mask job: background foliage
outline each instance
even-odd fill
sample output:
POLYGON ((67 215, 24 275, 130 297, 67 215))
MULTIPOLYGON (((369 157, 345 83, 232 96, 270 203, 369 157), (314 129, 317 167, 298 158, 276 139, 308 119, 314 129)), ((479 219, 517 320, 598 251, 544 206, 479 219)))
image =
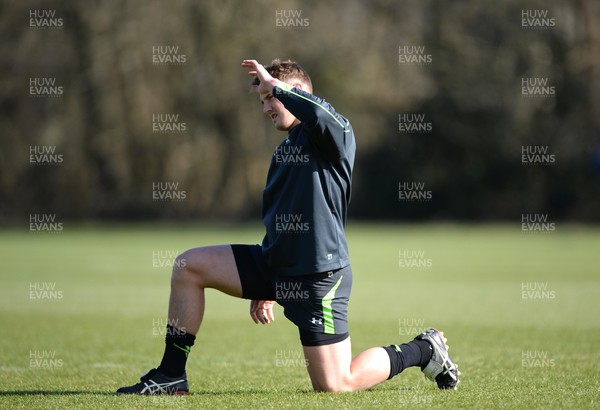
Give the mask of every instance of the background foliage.
POLYGON ((312 75, 316 93, 350 119, 356 131, 358 147, 351 217, 405 219, 518 220, 523 212, 546 212, 555 220, 586 221, 599 219, 600 187, 600 84, 599 80, 600 6, 594 1, 415 1, 214 1, 113 1, 1 1, 0 84, 0 209, 3 221, 25 220, 30 213, 51 212, 64 219, 256 218, 260 212, 261 194, 271 153, 282 137, 260 113, 257 97, 248 93, 248 78, 239 65, 243 58, 255 58, 266 64, 274 57, 297 59, 312 75), (398 202, 399 181, 423 181, 434 197, 427 203, 398 202), (53 77, 65 89, 61 98, 31 98, 28 89, 31 77, 53 77), (557 96, 549 98, 527 98, 520 95, 522 77, 547 77, 557 96), (30 9, 53 9, 65 22, 61 29, 47 30, 31 29, 28 23, 30 9), (522 145, 546 145, 557 161, 551 166, 524 166, 521 162, 522 145), (29 163, 29 148, 38 145, 54 146, 65 157, 61 166, 34 166, 29 163), (152 184, 159 181, 174 181, 188 194, 185 202, 153 202, 152 184), (424 114, 433 131, 425 134, 403 134, 398 131, 398 116, 404 113, 424 114), (548 29, 528 29, 521 26, 521 11, 529 9, 546 9, 557 25, 548 29), (401 45, 424 46, 433 63, 424 66, 399 64, 398 49, 401 45), (153 46, 177 46, 187 59, 183 65, 152 65, 153 46), (153 133, 152 114, 175 114, 187 125, 184 133, 153 133), (276 10, 298 10, 309 23, 308 27, 287 29, 276 26, 276 10))

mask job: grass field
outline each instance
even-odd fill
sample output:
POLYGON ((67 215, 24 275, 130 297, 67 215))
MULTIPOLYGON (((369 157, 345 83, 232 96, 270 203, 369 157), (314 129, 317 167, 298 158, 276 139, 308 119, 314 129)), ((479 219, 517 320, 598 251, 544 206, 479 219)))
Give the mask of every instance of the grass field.
POLYGON ((248 303, 208 291, 205 320, 188 362, 191 393, 188 397, 125 397, 112 394, 120 386, 134 383, 142 372, 156 366, 161 358, 170 271, 168 258, 191 247, 219 243, 259 243, 262 233, 260 227, 198 226, 180 230, 175 226, 65 226, 61 233, 0 230, 1 267, 0 307, 0 408, 332 408, 599 408, 600 312, 600 230, 560 225, 551 233, 522 233, 519 226, 397 225, 363 225, 351 222, 348 231, 355 282, 350 307, 350 325, 354 354, 371 346, 407 341, 424 327, 435 326, 446 331, 454 358, 463 374, 457 391, 440 391, 414 368, 366 392, 340 394, 312 394, 295 327, 286 320, 277 306, 275 322, 268 326, 254 326, 248 314, 248 303))

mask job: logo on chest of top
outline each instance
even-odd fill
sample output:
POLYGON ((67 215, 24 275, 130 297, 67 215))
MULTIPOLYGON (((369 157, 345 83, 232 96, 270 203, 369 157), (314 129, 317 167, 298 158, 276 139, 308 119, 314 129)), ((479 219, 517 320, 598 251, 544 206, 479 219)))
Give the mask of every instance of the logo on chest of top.
POLYGON ((274 155, 274 159, 275 163, 285 165, 305 165, 309 163, 310 159, 309 154, 303 152, 304 147, 300 146, 288 145, 281 145, 276 148, 274 155))

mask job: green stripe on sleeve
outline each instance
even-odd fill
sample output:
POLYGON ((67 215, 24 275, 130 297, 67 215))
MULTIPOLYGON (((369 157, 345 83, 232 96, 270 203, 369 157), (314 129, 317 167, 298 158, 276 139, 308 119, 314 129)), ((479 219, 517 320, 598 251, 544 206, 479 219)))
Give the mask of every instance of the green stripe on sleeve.
POLYGON ((326 109, 321 105, 316 102, 297 93, 292 91, 293 87, 290 85, 286 83, 280 83, 278 87, 296 96, 312 103, 316 105, 323 110, 335 120, 344 130, 344 132, 349 132, 350 130, 346 128, 346 126, 335 117, 330 111, 326 109))

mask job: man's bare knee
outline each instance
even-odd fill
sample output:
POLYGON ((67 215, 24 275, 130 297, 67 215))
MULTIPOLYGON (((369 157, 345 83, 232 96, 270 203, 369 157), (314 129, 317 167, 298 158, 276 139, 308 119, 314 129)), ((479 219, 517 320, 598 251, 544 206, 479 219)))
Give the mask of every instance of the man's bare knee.
POLYGON ((171 284, 188 283, 193 283, 202 287, 206 286, 203 279, 203 274, 205 271, 203 265, 203 259, 202 255, 203 251, 202 249, 190 249, 177 256, 174 261, 172 271, 171 284), (193 266, 192 263, 192 253, 194 253, 193 260, 193 266))
POLYGON ((241 296, 241 285, 231 247, 228 245, 218 245, 190 249, 181 254, 174 260, 172 273, 171 286, 197 286, 201 288, 214 288, 235 296, 241 296))
POLYGON ((311 380, 313 388, 316 392, 331 392, 335 393, 340 392, 349 392, 354 390, 351 381, 348 377, 343 377, 345 376, 334 374, 336 375, 328 375, 324 377, 320 377, 319 380, 311 380))
POLYGON ((348 384, 341 381, 326 381, 316 384, 313 383, 313 389, 317 392, 332 392, 330 393, 348 392, 353 391, 352 387, 348 384))
POLYGON ((313 389, 318 392, 346 392, 355 390, 355 384, 350 370, 351 364, 351 345, 349 337, 340 342, 319 346, 304 346, 303 349, 308 365, 307 369, 312 383, 313 389))

